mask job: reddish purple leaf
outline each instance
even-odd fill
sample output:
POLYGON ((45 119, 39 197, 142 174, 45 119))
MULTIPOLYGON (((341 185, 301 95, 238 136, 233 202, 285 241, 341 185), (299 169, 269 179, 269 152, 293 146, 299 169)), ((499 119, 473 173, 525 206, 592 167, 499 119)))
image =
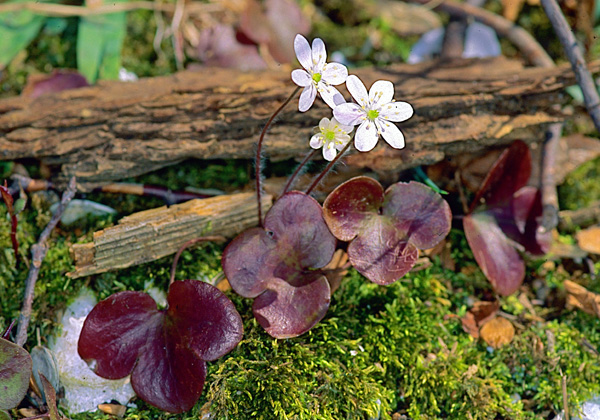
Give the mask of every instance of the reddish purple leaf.
POLYGON ((503 152, 493 166, 484 180, 471 205, 470 212, 476 207, 480 205, 481 199, 484 199, 487 206, 498 206, 511 200, 513 195, 521 188, 526 185, 531 173, 531 155, 528 146, 523 142, 519 140, 514 142, 510 147, 503 152))
POLYGON ((418 257, 418 250, 432 247, 443 239, 449 232, 451 225, 451 214, 449 206, 441 196, 425 185, 415 182, 394 184, 384 192, 380 184, 375 180, 365 177, 356 177, 342 184, 327 197, 324 204, 324 217, 332 233, 340 240, 350 241, 348 249, 349 260, 358 271, 370 280, 379 284, 391 284, 411 270, 418 257))
POLYGON ((16 344, 2 338, 0 338, 0 410, 7 410, 16 407, 24 397, 27 391, 32 371, 32 360, 28 352, 16 344))
POLYGON ((495 218, 486 212, 481 212, 464 216, 463 222, 465 234, 477 262, 485 275, 499 294, 507 296, 515 292, 523 281, 525 274, 525 265, 520 255, 499 226, 495 218))
POLYGON ((269 334, 277 338, 294 337, 306 332, 322 319, 328 308, 330 300, 330 289, 325 276, 317 270, 327 265, 332 258, 336 245, 336 241, 329 231, 323 219, 321 206, 312 198, 301 192, 293 191, 281 196, 265 216, 264 228, 255 228, 247 230, 234 239, 225 250, 222 260, 223 269, 234 291, 242 296, 256 299, 253 306, 254 314, 258 321, 269 334))
POLYGON ((505 151, 500 156, 484 181, 471 206, 471 213, 464 218, 464 227, 467 238, 477 261, 485 274, 499 294, 508 295, 517 290, 524 278, 524 263, 520 254, 515 248, 515 243, 523 246, 525 250, 534 255, 542 255, 546 253, 551 243, 551 233, 542 231, 540 226, 543 210, 540 190, 526 185, 531 172, 531 156, 527 145, 521 141, 516 141, 505 151))
POLYGON ((120 292, 97 304, 87 317, 78 344, 79 355, 91 365, 99 376, 110 379, 117 379, 131 374, 132 385, 137 395, 147 402, 165 411, 176 413, 191 409, 201 394, 206 374, 206 361, 211 361, 231 351, 241 340, 243 333, 242 321, 232 302, 214 286, 198 281, 187 280, 174 282, 170 287, 168 295, 168 309, 158 310, 155 302, 149 295, 139 292, 120 292))
POLYGON ((30 77, 21 95, 36 98, 42 95, 52 93, 59 92, 64 90, 73 89, 89 86, 89 84, 84 76, 73 70, 56 70, 50 75, 36 75, 30 77))

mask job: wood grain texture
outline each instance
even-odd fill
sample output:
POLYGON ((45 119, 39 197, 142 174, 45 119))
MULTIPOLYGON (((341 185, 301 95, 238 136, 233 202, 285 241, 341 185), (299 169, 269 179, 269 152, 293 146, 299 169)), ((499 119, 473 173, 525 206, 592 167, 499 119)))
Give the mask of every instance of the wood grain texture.
MULTIPOLYGON (((189 240, 208 235, 220 235, 230 238, 242 231, 258 224, 255 193, 241 193, 194 200, 168 207, 162 207, 135 213, 120 220, 118 225, 94 233, 93 242, 72 245, 71 251, 75 264, 75 271, 67 275, 75 278, 141 264, 175 253, 181 246, 189 240)), ((272 197, 265 194, 262 205, 265 212, 270 208, 272 197)))
MULTIPOLYGON (((37 159, 61 169, 56 181, 60 183, 75 174, 82 190, 124 178, 138 175, 188 159, 252 158, 256 139, 267 118, 294 88, 287 72, 264 71, 244 73, 228 69, 203 69, 198 71, 186 71, 170 76, 143 79, 136 83, 103 82, 96 86, 52 94, 35 99, 18 97, 0 100, 0 160, 37 159)), ((369 86, 377 79, 393 80, 396 87, 395 99, 410 102, 415 108, 415 116, 399 125, 406 137, 407 147, 402 150, 393 150, 383 142, 371 153, 348 156, 347 163, 360 167, 369 167, 380 172, 401 170, 423 164, 430 164, 463 152, 475 152, 494 144, 505 144, 517 138, 531 142, 544 140, 541 127, 567 118, 554 105, 564 102, 563 89, 575 83, 575 77, 567 65, 554 69, 522 68, 520 64, 500 57, 495 59, 450 61, 352 70, 369 86)), ((287 108, 267 135, 265 155, 274 160, 303 157, 308 149, 308 141, 320 119, 331 116, 331 110, 319 100, 307 113, 299 113, 295 104, 287 108)), ((588 65, 592 72, 600 71, 600 61, 588 65)))

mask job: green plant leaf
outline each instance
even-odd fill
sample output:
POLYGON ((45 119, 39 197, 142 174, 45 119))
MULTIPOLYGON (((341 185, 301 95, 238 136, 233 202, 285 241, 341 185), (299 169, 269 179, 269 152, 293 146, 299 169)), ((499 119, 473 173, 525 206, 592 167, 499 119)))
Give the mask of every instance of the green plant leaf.
POLYGON ((126 16, 125 12, 114 13, 80 18, 77 43, 77 57, 78 69, 90 83, 94 83, 98 78, 107 79, 117 79, 121 65, 121 51, 126 32, 126 16))
POLYGON ((11 417, 9 413, 3 410, 0 410, 0 420, 11 420, 11 417))
MULTIPOLYGON (((22 10, 13 12, 0 13, 0 51, 0 69, 5 68, 11 60, 33 40, 38 33, 46 18, 36 14, 28 10, 22 10)), ((18 3, 23 1, 19 0, 7 3, 18 3)))
POLYGON ((32 361, 28 352, 21 347, 7 340, 0 338, 0 410, 10 409, 16 407, 24 397, 28 388, 29 381, 32 371, 32 361))

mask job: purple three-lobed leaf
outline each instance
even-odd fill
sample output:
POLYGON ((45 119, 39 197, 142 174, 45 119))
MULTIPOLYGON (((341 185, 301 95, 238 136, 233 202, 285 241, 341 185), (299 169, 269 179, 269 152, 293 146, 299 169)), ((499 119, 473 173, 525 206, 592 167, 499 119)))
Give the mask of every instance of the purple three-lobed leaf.
POLYGON ((0 410, 12 409, 18 405, 24 397, 27 391, 32 371, 32 360, 28 352, 20 346, 0 337, 0 410))
POLYGON ((297 191, 292 191, 281 196, 265 216, 264 228, 254 228, 247 230, 238 236, 228 245, 223 254, 222 263, 225 274, 234 291, 243 297, 254 298, 253 312, 260 325, 272 336, 278 338, 295 337, 309 330, 324 317, 329 306, 331 292, 326 276, 319 269, 324 267, 331 261, 336 245, 336 240, 329 231, 325 223, 321 206, 312 197, 297 191))
POLYGON ((515 292, 523 282, 525 275, 525 264, 518 248, 521 248, 533 255, 542 255, 546 253, 551 243, 551 233, 542 231, 539 223, 543 210, 540 191, 536 188, 526 185, 531 173, 531 155, 528 147, 523 141, 516 141, 506 150, 501 155, 495 163, 484 181, 463 221, 466 237, 478 264, 494 288, 499 294, 507 296, 515 292))
POLYGON ((200 281, 187 280, 174 282, 170 287, 167 298, 168 306, 165 310, 159 310, 154 300, 147 293, 128 291, 117 293, 98 303, 86 318, 78 343, 78 353, 99 376, 110 379, 118 379, 131 374, 131 383, 136 394, 145 401, 165 411, 177 413, 191 409, 201 395, 206 374, 206 361, 212 361, 224 355, 237 346, 243 335, 242 320, 233 303, 216 287, 200 281))
POLYGON ((415 182, 393 184, 385 191, 377 181, 367 177, 356 177, 337 187, 327 198, 323 206, 325 219, 333 235, 343 241, 349 241, 348 252, 349 260, 358 271, 374 283, 385 285, 393 283, 412 269, 418 257, 418 250, 430 248, 437 244, 449 233, 451 226, 451 212, 448 204, 439 194, 423 184, 415 182))

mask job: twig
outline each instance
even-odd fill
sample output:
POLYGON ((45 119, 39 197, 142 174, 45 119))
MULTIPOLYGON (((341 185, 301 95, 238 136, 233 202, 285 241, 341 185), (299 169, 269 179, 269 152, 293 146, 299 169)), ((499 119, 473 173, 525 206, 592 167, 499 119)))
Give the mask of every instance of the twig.
MULTIPOLYGON (((28 10, 37 14, 47 16, 63 17, 80 16, 87 16, 132 11, 142 9, 160 11, 174 13, 178 5, 167 3, 162 3, 151 1, 135 1, 123 3, 113 3, 97 7, 79 6, 51 3, 43 3, 32 1, 31 2, 15 3, 8 3, 0 4, 0 13, 28 10)), ((224 8, 218 4, 210 4, 195 2, 191 2, 186 8, 186 13, 190 15, 197 15, 220 11, 224 8)))
POLYGON ((567 383, 567 376, 562 373, 562 371, 560 372, 561 376, 561 386, 563 402, 564 420, 569 420, 570 418, 568 404, 567 383))
POLYGON ((559 228, 565 230, 572 230, 576 227, 584 228, 596 223, 600 222, 600 201, 595 201, 587 207, 575 210, 564 210, 559 212, 559 228))
POLYGON ((176 253, 173 261, 171 271, 170 280, 169 284, 172 284, 175 280, 176 266, 177 268, 178 261, 183 251, 189 247, 197 243, 209 241, 222 242, 226 240, 226 238, 222 236, 214 235, 216 236, 209 236, 197 238, 190 240, 183 244, 180 248, 176 253))
POLYGON ((16 337, 16 344, 20 346, 24 345, 27 339, 27 330, 31 315, 35 286, 41 265, 47 253, 48 249, 47 241, 51 233, 58 223, 66 207, 76 193, 76 182, 75 177, 71 177, 68 186, 62 197, 61 201, 56 211, 47 225, 42 232, 37 243, 32 246, 32 262, 27 276, 26 283, 23 306, 20 314, 16 337))
MULTIPOLYGON (((534 38, 526 31, 512 22, 498 15, 480 8, 467 4, 459 3, 452 0, 445 0, 434 6, 434 10, 442 11, 454 16, 464 18, 471 17, 483 24, 491 27, 500 35, 508 39, 521 50, 529 62, 537 66, 544 67, 553 67, 554 63, 550 57, 534 38)), ((411 2, 425 5, 429 4, 429 0, 407 0, 411 2)))
POLYGON ((541 3, 561 43, 575 74, 578 84, 581 88, 583 94, 586 107, 594 123, 596 130, 600 132, 600 99, 593 78, 587 69, 585 60, 575 37, 555 0, 542 0, 541 3))
POLYGON ((559 206, 555 180, 556 164, 556 155, 558 151, 562 130, 562 123, 557 123, 550 126, 546 132, 546 138, 542 146, 540 168, 540 186, 543 210, 541 226, 542 230, 546 232, 550 231, 558 225, 558 212, 559 206))

